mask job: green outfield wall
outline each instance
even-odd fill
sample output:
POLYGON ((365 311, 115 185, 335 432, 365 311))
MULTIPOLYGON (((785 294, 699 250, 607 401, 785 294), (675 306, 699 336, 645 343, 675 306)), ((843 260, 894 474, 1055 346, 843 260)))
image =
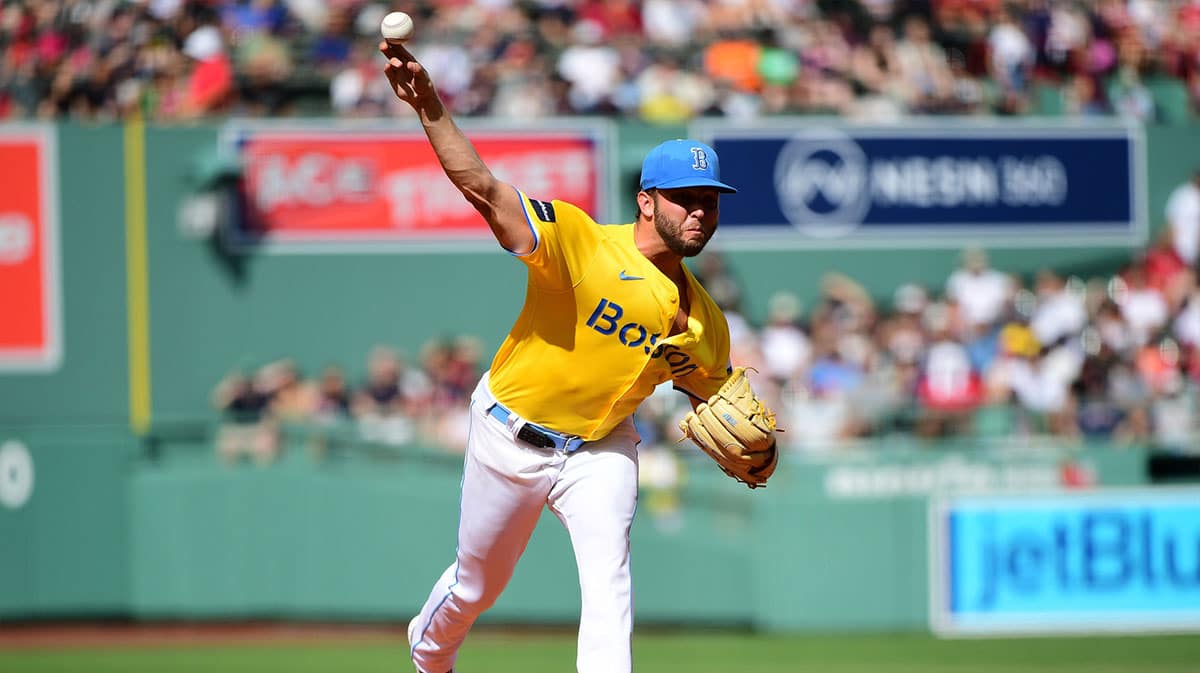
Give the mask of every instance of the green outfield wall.
MULTIPOLYGON (((32 457, 31 493, 21 505, 0 507, 0 619, 112 616, 142 619, 334 619, 402 621, 412 614, 454 554, 461 458, 418 446, 384 449, 349 439, 337 452, 313 453, 313 433, 291 433, 284 459, 268 467, 220 464, 213 453, 210 428, 194 425, 190 431, 155 433, 143 443, 112 427, 30 430, 13 435, 32 457)), ((1145 484, 1144 455, 1135 450, 1042 448, 1006 454, 973 450, 935 451, 875 445, 827 460, 787 456, 768 489, 752 491, 733 483, 697 455, 685 459, 686 480, 676 488, 643 488, 632 537, 638 616, 641 623, 752 625, 769 631, 924 629, 928 623, 928 503, 931 496, 956 492, 1061 492, 1065 467, 1087 474, 1092 485, 1123 486, 1145 484)), ((485 619, 494 623, 573 623, 580 605, 569 539, 557 520, 545 514, 508 590, 485 619)))
POLYGON ((23 428, 0 430, 0 453, 4 479, 0 491, 0 589, 0 620, 43 615, 107 617, 129 613, 131 592, 130 479, 140 447, 124 426, 96 426, 23 428), (13 461, 13 455, 26 455, 28 462, 13 461))

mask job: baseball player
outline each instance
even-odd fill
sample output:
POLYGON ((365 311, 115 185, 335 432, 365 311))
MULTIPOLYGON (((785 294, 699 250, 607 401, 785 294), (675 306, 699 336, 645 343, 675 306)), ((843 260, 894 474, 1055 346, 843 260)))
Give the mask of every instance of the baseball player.
MULTIPOLYGON (((544 507, 548 506, 566 527, 574 549, 582 597, 577 660, 578 673, 628 673, 631 669, 632 599, 629 534, 637 497, 637 434, 630 416, 658 384, 671 380, 701 410, 730 377, 728 329, 723 314, 681 261, 700 252, 716 230, 720 195, 737 191, 720 180, 718 157, 708 145, 690 140, 672 140, 652 149, 643 162, 636 223, 600 226, 578 207, 559 200, 538 200, 497 179, 450 117, 425 70, 402 45, 382 42, 379 49, 389 59, 385 74, 398 97, 413 107, 448 177, 484 217, 501 246, 528 267, 525 305, 471 398, 470 428, 465 457, 456 558, 436 583, 422 609, 407 627, 412 659, 420 673, 452 672, 458 651, 475 619, 494 603, 506 585, 544 507)), ((770 468, 774 467, 774 441, 770 441, 770 468)))

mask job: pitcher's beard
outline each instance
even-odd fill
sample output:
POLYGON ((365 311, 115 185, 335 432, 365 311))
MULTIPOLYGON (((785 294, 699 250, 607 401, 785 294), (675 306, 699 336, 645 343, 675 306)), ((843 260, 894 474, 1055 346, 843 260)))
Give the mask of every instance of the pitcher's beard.
POLYGON ((663 213, 655 206, 654 221, 656 230, 667 246, 672 252, 682 257, 694 257, 702 251, 707 242, 707 238, 696 241, 684 241, 682 223, 673 222, 663 213))

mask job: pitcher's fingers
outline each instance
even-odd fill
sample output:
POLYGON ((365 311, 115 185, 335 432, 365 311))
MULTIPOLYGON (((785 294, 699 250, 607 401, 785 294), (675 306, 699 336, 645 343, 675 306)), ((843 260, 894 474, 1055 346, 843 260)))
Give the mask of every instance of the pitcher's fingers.
POLYGON ((398 77, 408 80, 412 80, 412 73, 419 72, 419 65, 414 62, 404 62, 397 58, 392 57, 389 61, 389 67, 393 69, 398 77), (413 69, 415 65, 416 70, 413 69))
POLYGON ((385 40, 379 43, 378 50, 389 60, 400 55, 393 52, 392 49, 393 45, 385 40))
POLYGON ((379 51, 388 58, 399 58, 406 62, 410 62, 415 61, 415 57, 400 43, 395 43, 384 40, 379 43, 379 51))
POLYGON ((398 73, 402 73, 407 77, 417 75, 423 72, 423 67, 415 61, 404 61, 394 57, 389 59, 389 67, 395 69, 398 73))
POLYGON ((406 62, 416 62, 415 58, 401 42, 387 42, 385 39, 385 44, 387 44, 390 50, 392 55, 400 58, 406 62))

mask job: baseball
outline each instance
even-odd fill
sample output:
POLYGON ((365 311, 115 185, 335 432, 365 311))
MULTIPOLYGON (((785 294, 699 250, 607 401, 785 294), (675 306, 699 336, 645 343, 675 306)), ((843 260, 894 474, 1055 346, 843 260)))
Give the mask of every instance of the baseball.
POLYGON ((414 24, 412 19, 407 13, 396 11, 388 14, 384 17, 381 23, 381 32, 385 40, 402 42, 407 40, 412 36, 414 29, 414 24))

